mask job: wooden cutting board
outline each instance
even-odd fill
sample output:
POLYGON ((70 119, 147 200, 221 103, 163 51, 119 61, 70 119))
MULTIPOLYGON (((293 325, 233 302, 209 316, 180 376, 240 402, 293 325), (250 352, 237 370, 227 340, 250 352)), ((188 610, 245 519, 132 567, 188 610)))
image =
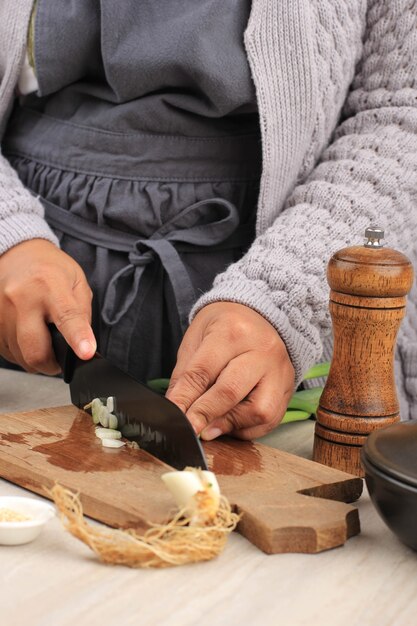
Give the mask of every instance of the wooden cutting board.
MULTIPOLYGON (((56 482, 79 492, 85 512, 88 516, 114 527, 146 529, 148 522, 165 522, 175 509, 175 503, 159 477, 170 468, 145 452, 125 447, 118 449, 105 449, 95 436, 91 416, 73 406, 66 406, 21 413, 0 415, 0 476, 41 495, 56 482)), ((358 509, 344 503, 356 500, 362 492, 362 479, 263 445, 228 439, 205 443, 204 447, 210 468, 216 473, 222 491, 238 511, 244 514, 237 530, 266 553, 299 552, 313 553, 341 545, 350 537, 359 532, 358 509)))

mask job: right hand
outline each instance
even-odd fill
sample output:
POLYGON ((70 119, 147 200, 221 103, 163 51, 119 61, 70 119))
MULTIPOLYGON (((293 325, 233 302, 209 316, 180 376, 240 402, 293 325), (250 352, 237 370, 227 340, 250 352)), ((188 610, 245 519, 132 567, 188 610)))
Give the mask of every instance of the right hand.
POLYGON ((77 355, 82 359, 92 358, 96 350, 96 342, 91 325, 91 309, 92 293, 82 269, 73 259, 50 242, 42 239, 34 239, 18 244, 0 256, 0 354, 9 361, 19 365, 29 372, 39 372, 52 375, 59 373, 60 369, 53 352, 50 334, 46 324, 53 322, 77 355))

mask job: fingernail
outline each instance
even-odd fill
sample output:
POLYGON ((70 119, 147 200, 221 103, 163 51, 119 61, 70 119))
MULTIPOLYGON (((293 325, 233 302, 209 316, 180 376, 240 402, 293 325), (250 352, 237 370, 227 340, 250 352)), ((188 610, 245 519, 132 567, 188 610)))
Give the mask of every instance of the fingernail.
POLYGON ((215 427, 213 428, 208 427, 201 432, 201 438, 208 441, 212 440, 222 435, 223 434, 221 430, 220 429, 215 427))
POLYGON ((79 343, 79 347, 78 345, 80 355, 83 356, 87 357, 91 356, 95 353, 96 349, 96 347, 94 344, 87 340, 83 340, 79 343))

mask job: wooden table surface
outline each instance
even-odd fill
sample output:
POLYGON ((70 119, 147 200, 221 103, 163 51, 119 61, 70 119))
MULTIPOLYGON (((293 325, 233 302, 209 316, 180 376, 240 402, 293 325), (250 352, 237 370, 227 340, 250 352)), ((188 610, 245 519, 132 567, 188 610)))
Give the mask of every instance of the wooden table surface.
MULTIPOLYGON (((365 492, 358 504, 362 528, 361 534, 349 540, 344 547, 315 555, 293 554, 266 556, 238 534, 231 536, 223 554, 214 561, 185 567, 144 571, 101 565, 86 547, 64 531, 57 519, 50 522, 40 537, 26 546, 0 547, 0 625, 5 626, 96 626, 195 626, 244 626, 248 625, 273 626, 414 626, 417 622, 417 554, 402 545, 381 521, 365 492)), ((26 410, 69 403, 68 389, 61 380, 0 370, 0 412, 26 410)), ((282 426, 261 441, 310 459, 313 439, 313 424, 309 422, 282 426)), ((31 495, 26 491, 0 479, 0 495, 31 495)))

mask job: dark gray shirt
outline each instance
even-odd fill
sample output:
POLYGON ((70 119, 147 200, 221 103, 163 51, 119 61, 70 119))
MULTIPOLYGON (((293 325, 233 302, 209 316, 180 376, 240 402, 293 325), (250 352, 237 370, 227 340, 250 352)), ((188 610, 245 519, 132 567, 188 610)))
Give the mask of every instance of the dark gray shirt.
POLYGON ((243 43, 243 35, 249 17, 251 0, 122 0, 82 0, 38 0, 35 28, 34 56, 39 87, 38 97, 29 96, 29 105, 55 117, 96 127, 121 131, 138 130, 199 136, 247 132, 259 128, 255 92, 243 43))

